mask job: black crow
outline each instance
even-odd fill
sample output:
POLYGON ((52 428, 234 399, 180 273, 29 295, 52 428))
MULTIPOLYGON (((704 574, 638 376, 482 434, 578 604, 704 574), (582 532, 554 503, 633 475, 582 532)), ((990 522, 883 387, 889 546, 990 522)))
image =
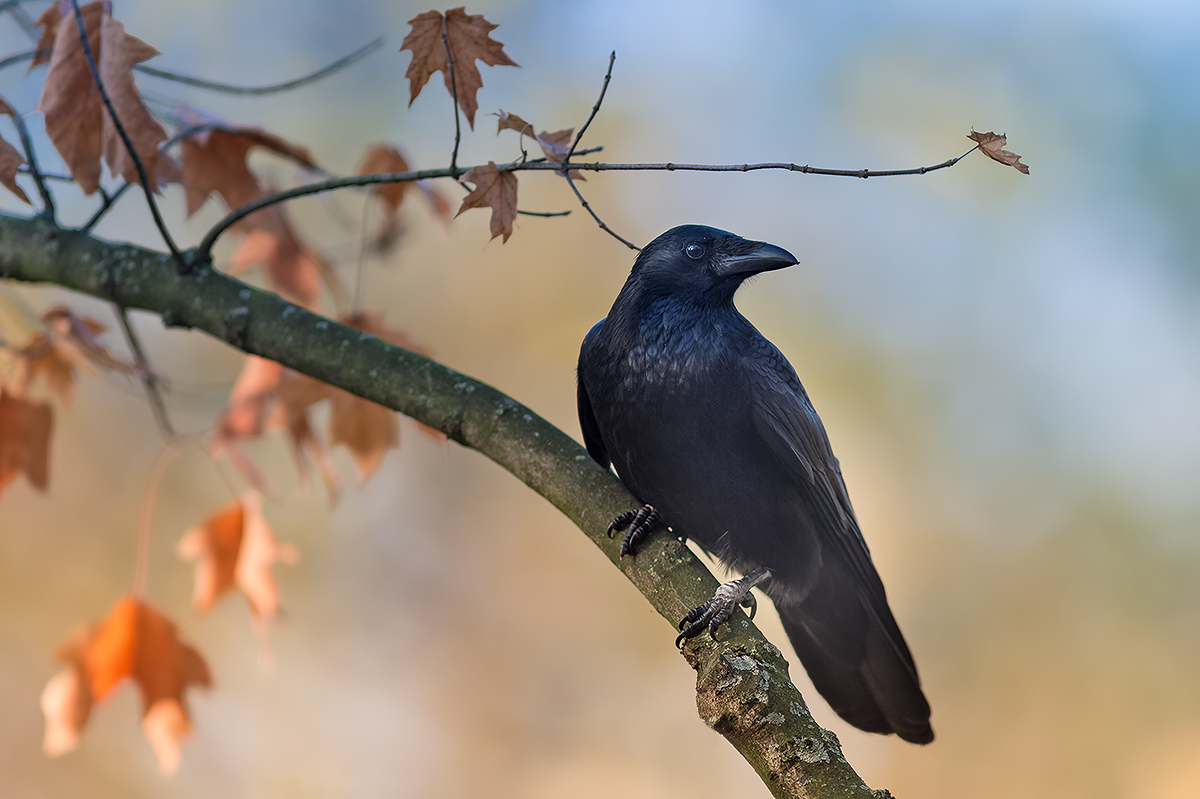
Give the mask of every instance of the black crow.
POLYGON ((861 533, 824 428, 790 363, 733 305, 735 291, 750 276, 798 263, 788 251, 705 226, 687 225, 667 231, 642 250, 611 310, 584 338, 578 365, 578 411, 587 450, 603 467, 614 466, 624 484, 645 507, 618 516, 609 531, 630 527, 621 547, 623 556, 659 523, 691 538, 745 578, 725 584, 714 598, 684 618, 680 639, 716 629, 740 604, 753 607, 752 585, 759 584, 777 607, 792 645, 819 692, 839 715, 858 728, 924 744, 933 740, 929 709, 911 654, 889 608, 884 589, 861 533))

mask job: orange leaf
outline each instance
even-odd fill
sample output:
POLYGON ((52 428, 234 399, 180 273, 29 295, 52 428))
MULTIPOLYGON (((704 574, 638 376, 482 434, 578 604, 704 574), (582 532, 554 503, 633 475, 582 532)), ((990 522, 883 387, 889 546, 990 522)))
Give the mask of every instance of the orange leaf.
MULTIPOLYGON (((101 26, 98 65, 101 78, 117 116, 145 170, 149 185, 157 192, 159 159, 158 145, 167 139, 165 131, 144 105, 133 82, 132 66, 158 55, 158 51, 141 40, 126 33, 122 23, 105 14, 101 26)), ((137 184, 140 179, 134 161, 119 134, 109 113, 105 110, 102 117, 102 133, 104 156, 111 172, 129 183, 137 184)))
POLYGON ((517 213, 517 177, 510 171, 500 170, 494 162, 489 161, 488 165, 473 168, 463 175, 462 180, 474 184, 476 188, 464 199, 456 216, 471 208, 482 207, 490 207, 492 211, 490 222, 491 239, 503 235, 502 242, 506 242, 513 232, 513 226, 517 213))
MULTIPOLYGON (((60 154, 84 194, 93 194, 99 186, 102 149, 102 103, 86 60, 73 13, 60 14, 54 30, 54 44, 42 95, 37 107, 44 113, 46 134, 60 154)), ((99 1, 86 4, 81 9, 90 47, 94 57, 100 52, 100 29, 106 3, 99 1)), ((52 15, 48 11, 41 19, 51 21, 52 15)))
POLYGON ((20 472, 24 472, 27 478, 35 488, 45 492, 48 482, 48 457, 49 441, 52 428, 52 413, 48 404, 34 403, 15 397, 6 390, 0 389, 0 493, 20 472))
POLYGON ((200 612, 206 612, 220 596, 236 585, 246 597, 256 624, 274 619, 279 611, 278 590, 270 570, 274 562, 295 563, 300 555, 294 546, 279 543, 261 511, 261 497, 255 492, 248 492, 241 500, 222 507, 186 533, 177 546, 178 556, 196 563, 193 603, 200 612))
POLYGON ((47 724, 43 748, 52 757, 75 748, 81 728, 86 723, 92 704, 105 698, 126 678, 135 680, 142 696, 143 726, 162 770, 172 774, 178 767, 183 739, 190 735, 190 724, 183 693, 189 685, 211 686, 211 678, 207 664, 196 650, 180 641, 174 624, 152 607, 128 595, 118 600, 107 618, 95 626, 78 629, 56 652, 57 659, 66 663, 68 668, 50 680, 43 692, 41 701, 47 724))
POLYGON ((979 149, 988 157, 1003 164, 1011 166, 1024 174, 1029 174, 1029 167, 1019 161, 1021 156, 1003 149, 1006 144, 1006 135, 992 132, 980 133, 972 130, 968 138, 978 143, 979 149))
POLYGON ((445 17, 438 11, 424 12, 408 22, 413 27, 403 41, 401 50, 411 50, 413 57, 405 75, 410 81, 410 107, 434 71, 443 71, 446 89, 454 94, 457 89, 456 101, 472 127, 477 108, 476 93, 484 82, 474 61, 479 60, 491 66, 504 65, 519 66, 504 53, 502 44, 490 38, 489 33, 498 26, 489 22, 481 15, 467 15, 464 6, 446 11, 445 17), (447 64, 447 43, 454 66, 453 86, 447 64), (446 43, 441 39, 444 31, 447 37, 446 43))

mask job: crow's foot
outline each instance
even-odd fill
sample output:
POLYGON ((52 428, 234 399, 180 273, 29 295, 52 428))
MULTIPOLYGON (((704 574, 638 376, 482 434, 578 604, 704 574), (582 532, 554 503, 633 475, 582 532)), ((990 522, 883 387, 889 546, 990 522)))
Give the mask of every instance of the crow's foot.
POLYGON ((627 554, 633 554, 634 547, 643 540, 648 533, 656 526, 660 518, 659 512, 652 505, 646 504, 636 511, 625 511, 613 519, 607 529, 608 536, 611 538, 614 532, 629 528, 620 545, 619 554, 622 559, 627 554))
POLYGON ((683 641, 699 635, 706 627, 714 640, 719 626, 729 620, 739 604, 750 609, 750 619, 754 618, 758 602, 750 590, 769 576, 769 570, 761 566, 741 579, 725 583, 719 587, 712 598, 687 613, 678 625, 681 631, 675 642, 677 647, 681 647, 683 641))

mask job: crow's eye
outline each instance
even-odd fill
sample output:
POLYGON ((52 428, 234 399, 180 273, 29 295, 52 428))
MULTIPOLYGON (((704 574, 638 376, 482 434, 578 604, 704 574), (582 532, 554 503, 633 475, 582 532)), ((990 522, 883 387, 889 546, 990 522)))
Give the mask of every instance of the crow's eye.
POLYGON ((690 258, 696 260, 700 259, 704 254, 705 251, 702 245, 695 243, 690 243, 685 248, 685 254, 690 258))

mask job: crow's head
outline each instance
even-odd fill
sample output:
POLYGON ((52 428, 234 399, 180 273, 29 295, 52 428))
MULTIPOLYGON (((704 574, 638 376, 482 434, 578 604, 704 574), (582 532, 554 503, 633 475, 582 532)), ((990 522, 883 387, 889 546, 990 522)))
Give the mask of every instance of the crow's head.
POLYGON ((684 296, 701 297, 714 302, 729 302, 739 285, 747 278, 762 272, 783 268, 798 263, 796 258, 778 246, 744 239, 729 232, 701 225, 683 225, 665 232, 644 248, 635 261, 630 280, 638 282, 643 291, 655 296, 684 296))

